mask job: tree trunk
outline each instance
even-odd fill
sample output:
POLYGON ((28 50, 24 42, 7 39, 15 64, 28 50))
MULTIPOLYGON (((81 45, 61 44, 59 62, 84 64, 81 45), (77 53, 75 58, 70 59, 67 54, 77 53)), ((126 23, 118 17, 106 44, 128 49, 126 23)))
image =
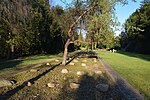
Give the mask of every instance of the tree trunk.
POLYGON ((94 8, 97 4, 95 4, 95 5, 91 7, 82 13, 81 16, 78 17, 75 22, 71 25, 69 30, 68 33, 68 37, 69 37, 65 45, 64 51, 63 62, 62 60, 62 65, 66 65, 66 61, 68 52, 68 47, 71 40, 72 34, 71 36, 71 32, 74 27, 81 18, 89 11, 94 8))
POLYGON ((63 58, 62 65, 66 65, 66 61, 68 52, 68 48, 71 38, 69 38, 66 43, 65 45, 63 58))

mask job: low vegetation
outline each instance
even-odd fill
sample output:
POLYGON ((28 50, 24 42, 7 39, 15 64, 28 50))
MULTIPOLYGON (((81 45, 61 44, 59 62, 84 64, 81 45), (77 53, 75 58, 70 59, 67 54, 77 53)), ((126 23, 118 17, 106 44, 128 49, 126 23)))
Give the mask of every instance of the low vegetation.
POLYGON ((105 52, 101 52, 97 51, 100 57, 108 62, 111 67, 115 70, 122 76, 134 87, 139 90, 141 94, 145 95, 149 100, 150 98, 150 55, 145 55, 132 53, 122 52, 115 53, 105 52))
POLYGON ((0 74, 6 73, 6 72, 10 73, 10 71, 13 71, 19 68, 23 68, 28 66, 31 65, 42 63, 47 62, 53 59, 57 58, 62 57, 62 54, 61 53, 57 55, 37 55, 25 57, 22 57, 17 59, 2 61, 0 61, 0 74))
POLYGON ((56 63, 56 60, 50 62, 50 66, 45 64, 39 67, 36 72, 31 72, 30 70, 22 72, 15 76, 7 78, 9 79, 7 80, 15 80, 18 82, 12 86, 9 86, 0 88, 0 98, 13 99, 40 99, 45 100, 49 99, 56 100, 68 100, 72 99, 83 100, 104 99, 119 99, 124 98, 122 94, 120 92, 107 73, 108 72, 97 73, 94 71, 99 71, 101 72, 103 67, 101 63, 97 60, 94 58, 86 58, 82 56, 82 57, 75 58, 72 62, 65 66, 65 67, 61 65, 56 65, 60 63, 60 61, 56 63), (97 91, 96 86, 98 83, 108 84, 109 88, 107 92, 105 92, 97 91), (80 84, 79 85, 79 87, 75 89, 70 87, 70 83, 74 83, 72 82, 80 84), (53 87, 48 87, 47 83, 53 83, 56 85, 53 87), (62 69, 67 69, 69 73, 61 73, 62 69), (77 75, 78 70, 84 72, 84 74, 80 76, 81 75, 77 75), (31 86, 27 86, 27 82, 31 82, 31 86))

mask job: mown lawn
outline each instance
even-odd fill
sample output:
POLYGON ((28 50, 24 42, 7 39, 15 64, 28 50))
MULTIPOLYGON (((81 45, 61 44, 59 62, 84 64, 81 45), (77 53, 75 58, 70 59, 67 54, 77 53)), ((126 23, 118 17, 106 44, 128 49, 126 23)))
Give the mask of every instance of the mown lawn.
POLYGON ((103 59, 115 70, 123 77, 134 87, 140 91, 140 93, 141 93, 148 99, 150 99, 150 55, 145 55, 132 53, 122 52, 115 53, 105 52, 101 52, 97 51, 97 52, 102 59, 103 59))
POLYGON ((16 59, 9 60, 5 61, 1 61, 0 64, 0 74, 4 73, 9 71, 9 72, 14 69, 18 68, 22 68, 29 65, 37 64, 49 61, 50 59, 59 58, 57 57, 62 57, 62 54, 59 54, 55 55, 36 55, 25 57, 20 58, 16 59))

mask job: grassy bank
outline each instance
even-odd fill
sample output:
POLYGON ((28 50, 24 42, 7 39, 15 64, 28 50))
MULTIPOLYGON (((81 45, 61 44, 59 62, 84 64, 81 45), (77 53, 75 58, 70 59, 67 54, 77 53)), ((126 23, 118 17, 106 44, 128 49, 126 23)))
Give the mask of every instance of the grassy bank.
POLYGON ((22 68, 29 65, 42 63, 45 62, 50 61, 50 59, 59 58, 57 57, 62 57, 62 54, 57 54, 59 55, 36 55, 25 57, 20 58, 11 60, 3 61, 0 62, 0 74, 5 73, 5 72, 13 70, 17 68, 22 68))
POLYGON ((147 97, 149 100, 150 98, 150 55, 145 55, 132 53, 122 52, 115 53, 105 52, 98 52, 99 56, 107 62, 108 62, 108 64, 122 76, 134 87, 140 91, 140 93, 141 93, 147 97))
POLYGON ((97 60, 94 58, 87 58, 82 56, 82 57, 75 58, 70 64, 66 65, 67 66, 59 65, 55 66, 56 61, 51 62, 50 61, 51 65, 43 65, 38 68, 36 68, 37 70, 38 71, 34 72, 29 71, 31 70, 25 71, 14 76, 9 78, 8 80, 15 80, 18 82, 12 86, 8 86, 0 88, 0 99, 4 99, 5 95, 6 97, 5 99, 11 100, 14 99, 14 100, 18 99, 33 100, 50 100, 48 99, 55 100, 105 100, 110 100, 108 99, 120 100, 125 98, 121 93, 112 80, 108 74, 104 72, 103 73, 97 73, 97 71, 101 72, 101 71, 103 67, 101 63, 97 60), (107 92, 103 92, 96 89, 96 85, 101 83, 110 85, 109 86, 109 88, 107 92), (71 84, 74 83, 78 85, 77 88, 72 88, 71 84), (68 70, 68 72, 64 73, 62 73, 62 69, 64 69, 64 68, 68 70), (48 83, 55 84, 55 86, 51 86, 51 87, 47 85, 48 83), (32 82, 31 86, 27 86, 27 82, 32 82), (82 72, 82 74, 76 74, 80 72, 82 72), (85 66, 82 65, 84 62, 85 66), (74 63, 73 66, 71 63, 74 63))

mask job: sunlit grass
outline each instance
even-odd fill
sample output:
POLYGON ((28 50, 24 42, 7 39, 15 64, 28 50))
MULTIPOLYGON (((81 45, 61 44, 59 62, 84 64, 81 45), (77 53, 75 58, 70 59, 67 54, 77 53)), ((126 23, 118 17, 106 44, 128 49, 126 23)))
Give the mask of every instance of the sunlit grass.
POLYGON ((57 58, 62 57, 62 54, 58 54, 54 55, 32 55, 34 56, 23 57, 16 59, 5 61, 0 62, 0 74, 3 73, 10 71, 16 68, 21 68, 25 67, 29 65, 37 64, 45 62, 50 61, 50 59, 54 59, 57 58))
POLYGON ((108 64, 122 76, 131 83, 132 87, 133 86, 140 91, 140 93, 144 94, 149 100, 150 98, 150 55, 146 55, 131 53, 121 52, 117 53, 103 52, 98 52, 99 55, 102 59, 107 60, 105 61, 109 63, 108 64))

